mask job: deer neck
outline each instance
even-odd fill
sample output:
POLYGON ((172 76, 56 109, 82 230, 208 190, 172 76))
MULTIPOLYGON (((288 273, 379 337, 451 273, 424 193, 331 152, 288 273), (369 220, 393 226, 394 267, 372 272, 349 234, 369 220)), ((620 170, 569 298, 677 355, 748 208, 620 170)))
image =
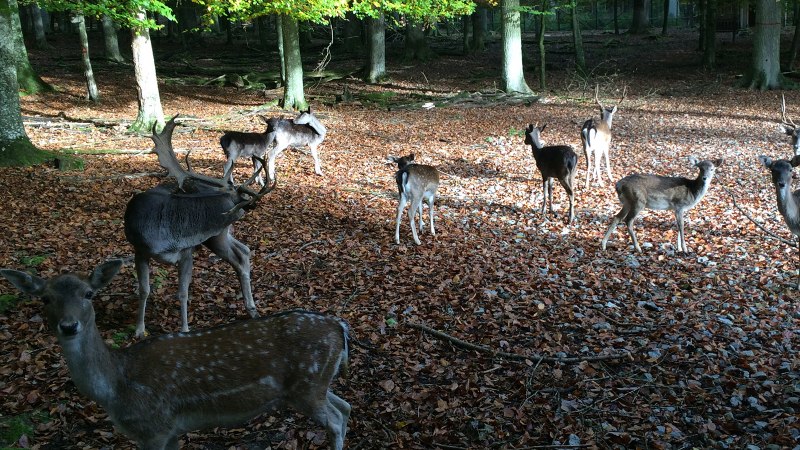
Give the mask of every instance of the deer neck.
POLYGON ((63 355, 67 363, 72 379, 79 391, 86 395, 104 407, 108 406, 116 396, 116 388, 121 380, 124 364, 118 352, 110 350, 106 345, 93 322, 77 337, 72 339, 59 338, 63 355))
POLYGON ((783 188, 776 187, 776 193, 779 212, 780 212, 791 229, 800 227, 800 205, 798 205, 798 199, 791 191, 791 187, 788 182, 783 188))
POLYGON ((312 116, 308 123, 308 125, 312 127, 319 135, 324 136, 326 135, 326 128, 321 122, 320 123, 316 117, 312 116))
POLYGON ((694 196, 694 202, 692 203, 692 207, 698 202, 699 202, 706 193, 710 185, 714 175, 706 176, 702 173, 695 179, 690 187, 691 192, 694 196))

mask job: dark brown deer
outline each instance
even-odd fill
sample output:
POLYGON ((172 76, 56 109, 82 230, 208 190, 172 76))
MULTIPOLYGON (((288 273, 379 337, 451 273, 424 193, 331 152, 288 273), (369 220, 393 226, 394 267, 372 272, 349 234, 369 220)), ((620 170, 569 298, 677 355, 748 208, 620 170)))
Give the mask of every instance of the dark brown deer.
POLYGON ((645 209, 658 210, 674 210, 678 229, 677 252, 688 252, 684 236, 683 214, 697 204, 703 198, 711 184, 716 169, 723 164, 723 159, 707 160, 699 161, 694 157, 689 157, 690 164, 699 169, 698 177, 694 179, 645 174, 635 174, 627 176, 617 182, 615 186, 618 197, 623 206, 619 213, 615 215, 601 242, 601 247, 605 251, 607 241, 619 222, 624 220, 636 251, 642 253, 632 224, 641 211, 645 209))
POLYGON ((529 124, 526 130, 525 144, 530 145, 538 169, 542 175, 543 187, 542 214, 545 215, 548 197, 550 202, 549 213, 553 214, 552 197, 552 178, 557 179, 569 196, 569 215, 566 223, 571 223, 574 218, 574 181, 577 170, 577 155, 572 147, 567 145, 551 146, 544 146, 540 137, 541 132, 545 129, 546 125, 539 127, 529 124))
MULTIPOLYGON (((258 117, 267 125, 266 132, 259 133, 226 132, 219 141, 227 159, 224 170, 227 174, 237 158, 252 158, 255 173, 261 169, 261 159, 269 150, 268 161, 268 174, 270 179, 275 179, 275 160, 288 146, 295 147, 309 146, 314 162, 316 175, 323 175, 318 152, 318 148, 325 138, 327 130, 313 114, 310 108, 306 112, 302 112, 297 118, 291 119, 258 117)), ((263 179, 259 177, 255 180, 264 186, 263 179)))
POLYGON ((100 265, 88 277, 69 273, 48 280, 20 271, 4 269, 0 273, 22 292, 42 298, 45 317, 60 344, 73 381, 79 391, 100 405, 120 431, 136 442, 141 449, 179 449, 179 436, 193 430, 240 424, 263 413, 289 407, 315 420, 326 428, 331 450, 339 450, 343 448, 351 406, 331 391, 330 386, 340 369, 346 372, 348 355, 348 333, 346 325, 338 319, 321 314, 302 311, 290 311, 259 319, 245 320, 206 330, 165 335, 148 339, 123 349, 109 349, 97 327, 92 301, 96 292, 108 285, 121 267, 121 260, 113 260, 100 265))
POLYGON ((397 164, 399 169, 395 174, 395 179, 398 187, 399 199, 397 210, 395 238, 396 244, 400 243, 399 233, 401 218, 407 202, 411 203, 409 211, 410 224, 414 241, 417 246, 421 244, 419 239, 415 222, 415 217, 418 213, 420 222, 419 227, 420 233, 424 226, 422 208, 423 199, 428 203, 431 235, 435 237, 434 216, 434 202, 439 183, 439 175, 437 169, 431 166, 414 163, 415 155, 411 154, 400 158, 390 156, 389 160, 397 164))
POLYGON ((176 121, 173 117, 159 134, 154 131, 152 138, 160 165, 168 170, 169 174, 177 179, 177 183, 165 183, 136 195, 128 202, 124 217, 125 236, 135 249, 135 264, 139 285, 139 303, 136 336, 142 336, 145 332, 145 309, 150 290, 149 276, 150 272, 149 262, 152 258, 164 263, 178 264, 179 278, 178 298, 181 306, 182 331, 188 331, 188 291, 192 276, 193 253, 201 244, 231 265, 237 273, 246 308, 251 317, 258 317, 250 286, 250 249, 232 236, 232 224, 244 216, 245 210, 254 207, 256 201, 275 188, 276 182, 267 183, 258 193, 247 189, 246 185, 254 179, 258 172, 246 183, 237 187, 229 182, 229 173, 218 179, 183 169, 173 152, 171 140, 176 121))
POLYGON ((617 104, 610 108, 604 106, 599 100, 598 96, 599 86, 596 84, 595 96, 595 100, 600 110, 600 120, 589 119, 584 122, 581 131, 581 138, 587 166, 586 180, 585 187, 589 187, 590 179, 594 179, 597 184, 603 185, 601 173, 602 160, 605 159, 606 167, 606 171, 609 181, 613 182, 610 166, 609 152, 612 135, 611 131, 613 116, 626 97, 627 86, 623 88, 623 93, 621 98, 617 104))

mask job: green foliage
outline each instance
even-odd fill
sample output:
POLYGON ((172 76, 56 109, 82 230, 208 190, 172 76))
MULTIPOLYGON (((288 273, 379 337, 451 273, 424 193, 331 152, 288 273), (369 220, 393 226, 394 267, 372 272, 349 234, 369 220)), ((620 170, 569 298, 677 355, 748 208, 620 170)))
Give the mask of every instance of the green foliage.
POLYGON ((51 256, 44 253, 44 255, 23 255, 19 256, 19 262, 27 267, 32 268, 38 267, 40 265, 51 256))
POLYGON ((15 294, 0 294, 0 314, 5 314, 5 312, 15 307, 18 301, 19 301, 19 297, 15 294))
POLYGON ((524 136, 525 130, 523 129, 519 129, 512 127, 511 127, 508 132, 509 136, 511 137, 515 137, 524 136))
POLYGON ((35 424, 48 422, 50 418, 49 414, 45 411, 33 411, 35 412, 22 414, 16 416, 4 417, 0 417, 0 446, 7 448, 16 444, 23 435, 32 436, 35 431, 35 424))
POLYGON ((106 15, 122 26, 134 28, 158 29, 162 26, 157 24, 153 18, 146 17, 142 19, 138 16, 142 11, 162 16, 172 21, 175 19, 172 9, 160 0, 124 0, 120 1, 108 0, 44 0, 40 6, 50 11, 74 11, 79 12, 88 17, 99 17, 106 15))
POLYGON ((130 325, 124 330, 113 333, 111 340, 110 346, 114 348, 121 348, 130 338, 135 332, 135 325, 130 325))

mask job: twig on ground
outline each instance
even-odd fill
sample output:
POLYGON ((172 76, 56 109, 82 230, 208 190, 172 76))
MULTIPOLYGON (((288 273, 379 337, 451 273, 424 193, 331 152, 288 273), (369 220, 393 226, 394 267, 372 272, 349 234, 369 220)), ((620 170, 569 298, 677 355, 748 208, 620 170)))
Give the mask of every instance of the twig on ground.
POLYGON ((739 206, 733 193, 728 189, 724 186, 719 186, 726 192, 727 192, 732 199, 734 206, 748 219, 755 225, 763 231, 770 237, 780 241, 792 247, 796 247, 798 244, 794 242, 788 240, 779 236, 767 229, 760 223, 750 216, 744 209, 739 206))
POLYGON ((618 360, 628 358, 632 360, 633 356, 628 352, 617 354, 600 355, 581 357, 548 357, 534 354, 528 355, 523 355, 493 350, 487 347, 465 341, 418 323, 408 322, 407 326, 424 332, 449 342, 459 347, 484 353, 496 357, 517 361, 531 361, 535 363, 543 362, 572 364, 586 361, 589 362, 597 361, 618 360))

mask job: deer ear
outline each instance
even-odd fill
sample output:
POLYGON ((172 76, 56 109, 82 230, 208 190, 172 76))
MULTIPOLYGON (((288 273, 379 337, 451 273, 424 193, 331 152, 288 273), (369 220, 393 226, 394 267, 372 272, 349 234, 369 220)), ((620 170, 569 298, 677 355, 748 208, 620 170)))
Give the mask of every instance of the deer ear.
POLYGON ((409 155, 408 156, 407 158, 409 161, 413 161, 415 158, 415 154, 413 153, 409 155))
POLYGON ((716 168, 717 167, 721 167, 724 163, 724 158, 719 158, 712 161, 716 168))
POLYGON ((793 127, 789 127, 788 125, 784 124, 779 124, 779 130, 787 135, 791 136, 795 133, 795 128, 793 127))
POLYGON ((790 163, 792 166, 793 167, 798 167, 796 166, 800 165, 800 155, 795 155, 790 162, 790 163))
POLYGON ((92 273, 89 280, 93 289, 98 290, 108 285, 118 272, 122 265, 122 259, 112 259, 98 266, 92 273))
POLYGON ((758 159, 766 168, 770 168, 772 164, 772 159, 764 155, 760 155, 759 154, 758 159))
POLYGON ((687 158, 689 159, 688 160, 691 166, 691 167, 695 167, 698 165, 699 161, 695 156, 691 156, 687 158))
POLYGON ((543 132, 547 125, 548 124, 545 124, 541 126, 542 127, 538 129, 540 130, 538 131, 543 132))
POLYGON ((611 113, 612 115, 616 113, 618 109, 618 106, 616 105, 611 109, 611 113))
POLYGON ((26 294, 37 296, 39 296, 43 293, 46 281, 40 277, 16 270, 4 269, 0 270, 0 274, 10 282, 20 291, 26 294))

